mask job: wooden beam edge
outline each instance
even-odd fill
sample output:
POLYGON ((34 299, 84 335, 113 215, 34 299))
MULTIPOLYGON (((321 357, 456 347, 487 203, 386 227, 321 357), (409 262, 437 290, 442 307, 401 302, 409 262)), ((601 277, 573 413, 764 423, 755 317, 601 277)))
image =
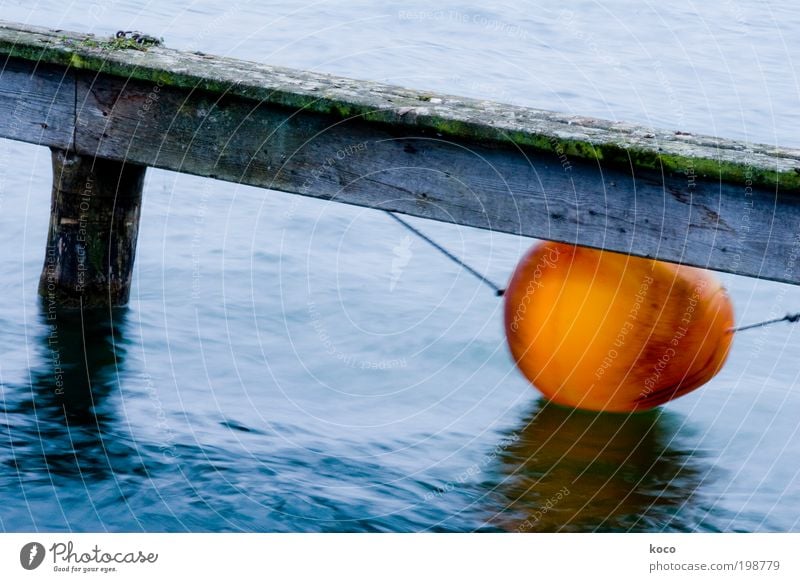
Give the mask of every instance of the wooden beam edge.
POLYGON ((707 181, 717 181, 800 193, 800 150, 657 129, 449 95, 417 91, 396 86, 274 66, 159 47, 142 50, 111 50, 109 40, 80 33, 34 27, 0 21, 0 56, 43 62, 185 89, 235 95, 261 102, 345 118, 359 117, 376 123, 432 131, 445 139, 525 148, 638 169, 683 173, 707 181))

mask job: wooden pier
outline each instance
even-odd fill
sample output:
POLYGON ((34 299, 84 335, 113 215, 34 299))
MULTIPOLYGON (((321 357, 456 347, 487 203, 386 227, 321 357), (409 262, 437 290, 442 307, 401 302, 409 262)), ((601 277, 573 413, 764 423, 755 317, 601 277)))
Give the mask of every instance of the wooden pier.
POLYGON ((129 294, 145 167, 154 167, 501 232, 572 243, 794 284, 800 282, 800 151, 607 121, 277 67, 115 39, 0 22, 0 137, 47 146, 53 150, 54 178, 50 231, 40 292, 63 306, 124 305, 129 294))

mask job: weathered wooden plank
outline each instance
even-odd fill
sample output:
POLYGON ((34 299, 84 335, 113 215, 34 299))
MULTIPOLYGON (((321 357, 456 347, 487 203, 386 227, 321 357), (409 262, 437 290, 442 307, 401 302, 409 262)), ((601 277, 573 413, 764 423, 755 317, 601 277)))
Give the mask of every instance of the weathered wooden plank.
POLYGON ((626 170, 595 161, 573 160, 548 153, 445 140, 429 130, 378 126, 358 118, 332 121, 327 115, 298 112, 244 99, 108 77, 100 78, 83 73, 78 80, 79 105, 77 143, 79 152, 364 206, 376 207, 447 222, 621 251, 787 282, 800 282, 793 266, 800 246, 800 196, 728 183, 701 181, 693 174, 664 174, 645 169, 626 170))
POLYGON ((0 56, 0 63, 4 63, 0 69, 0 136, 7 138, 54 147, 67 148, 72 139, 75 122, 75 82, 73 76, 67 73, 63 67, 43 63, 35 65, 14 59, 4 59, 0 56))
MULTIPOLYGON (((799 284, 795 263, 800 252, 800 155, 797 151, 663 131, 388 86, 156 48, 114 51, 82 36, 38 29, 16 30, 0 25, 0 54, 12 55, 13 66, 34 68, 43 60, 71 71, 75 83, 75 151, 80 154, 179 171, 482 228, 568 242, 799 284)), ((0 135, 30 141, 24 134, 4 135, 0 123, 0 135)))
POLYGON ((155 46, 147 50, 112 50, 108 41, 83 34, 45 29, 0 21, 0 54, 40 62, 63 65, 78 69, 191 90, 205 90, 218 95, 240 96, 263 103, 342 118, 359 117, 365 120, 434 131, 444 137, 476 142, 493 141, 565 154, 573 158, 600 159, 607 163, 631 164, 636 167, 681 172, 691 166, 697 175, 739 183, 743 182, 747 172, 754 185, 786 187, 800 191, 800 150, 757 144, 746 144, 714 137, 693 135, 473 99, 414 90, 368 81, 362 81, 197 53, 182 52, 155 46))

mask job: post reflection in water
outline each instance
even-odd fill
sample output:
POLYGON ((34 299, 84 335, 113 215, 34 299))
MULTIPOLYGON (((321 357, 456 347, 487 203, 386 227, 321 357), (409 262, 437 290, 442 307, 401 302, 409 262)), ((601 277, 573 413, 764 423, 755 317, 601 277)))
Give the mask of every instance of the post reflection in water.
POLYGON ((661 410, 630 414, 595 413, 566 408, 541 400, 530 416, 530 421, 516 433, 517 437, 499 457, 501 463, 498 489, 500 505, 490 522, 504 530, 522 532, 593 531, 692 531, 707 529, 702 522, 707 509, 701 505, 700 487, 710 479, 710 467, 704 466, 702 454, 689 445, 686 427, 681 416, 661 410))
POLYGON ((42 314, 44 333, 40 336, 42 349, 46 365, 32 372, 32 386, 38 396, 37 407, 44 403, 45 410, 59 416, 66 415, 67 422, 77 425, 97 425, 98 429, 113 419, 113 412, 105 405, 106 398, 118 385, 119 374, 124 367, 126 353, 124 336, 127 319, 127 310, 121 309, 110 312, 105 310, 59 312, 49 319, 42 314))
POLYGON ((60 311, 41 314, 42 331, 40 337, 41 363, 30 370, 30 387, 21 388, 15 407, 20 414, 14 428, 21 445, 15 448, 14 456, 18 466, 37 476, 45 474, 67 477, 108 477, 113 471, 113 457, 117 447, 110 435, 121 430, 116 416, 115 403, 119 399, 109 397, 118 392, 119 375, 125 364, 125 342, 126 310, 98 311, 60 311), (29 419, 26 423, 21 418, 26 412, 29 419))

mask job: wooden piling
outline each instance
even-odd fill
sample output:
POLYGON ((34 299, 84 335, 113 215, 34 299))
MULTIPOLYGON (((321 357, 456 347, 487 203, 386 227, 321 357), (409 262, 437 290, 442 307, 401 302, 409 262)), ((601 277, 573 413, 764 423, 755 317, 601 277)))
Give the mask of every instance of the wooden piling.
POLYGON ((146 168, 142 166, 79 155, 68 151, 52 148, 53 182, 50 222, 45 261, 39 285, 39 293, 46 305, 70 308, 82 308, 113 307, 125 305, 129 297, 138 231, 144 179, 146 168))

